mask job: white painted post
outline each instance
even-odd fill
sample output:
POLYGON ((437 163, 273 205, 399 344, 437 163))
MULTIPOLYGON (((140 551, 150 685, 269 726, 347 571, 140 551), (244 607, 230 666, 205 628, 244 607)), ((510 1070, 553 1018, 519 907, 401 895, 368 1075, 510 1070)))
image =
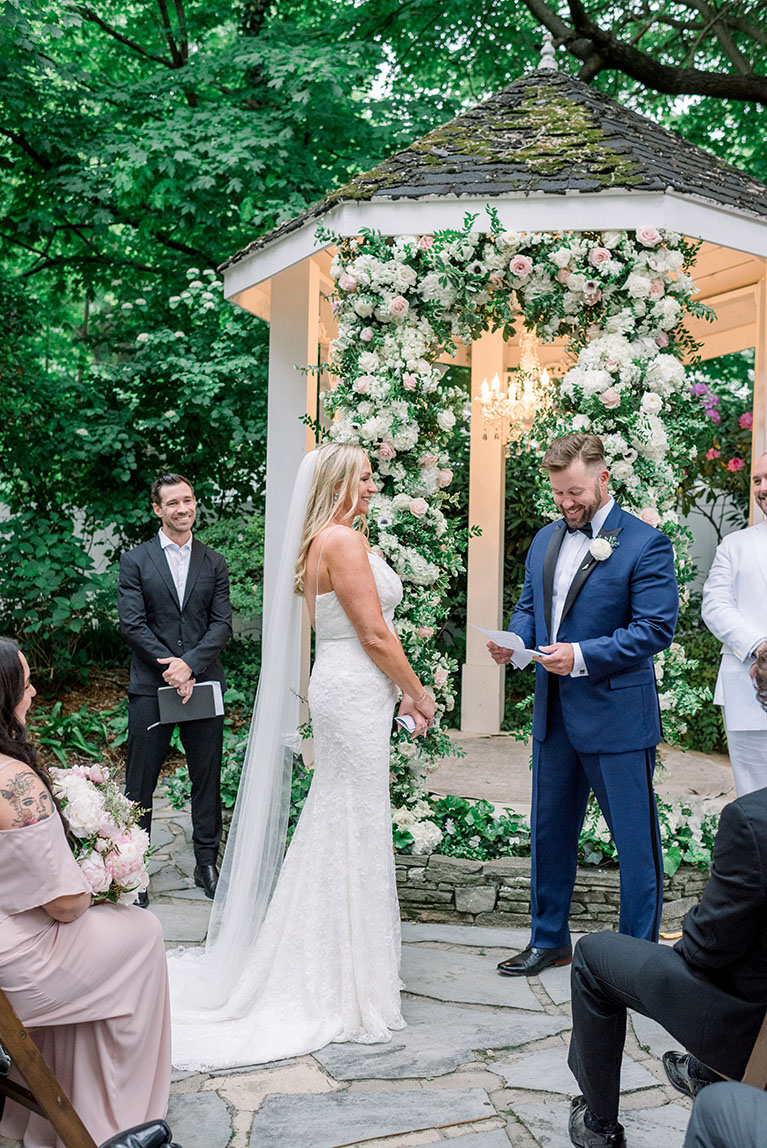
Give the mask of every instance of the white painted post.
MULTIPOLYGON (((316 373, 298 369, 318 362, 319 326, 319 268, 312 259, 306 259, 275 275, 271 282, 270 343, 268 403, 263 630, 268 630, 271 604, 283 541, 283 533, 296 474, 305 453, 316 445, 313 432, 300 421, 303 415, 316 412, 317 392, 316 373)), ((301 664, 300 693, 305 698, 310 666, 310 628, 305 617, 301 646, 301 664)), ((306 720, 305 706, 301 708, 300 720, 306 720)))
POLYGON ((471 388, 472 406, 470 449, 469 525, 481 526, 482 535, 471 539, 468 548, 467 625, 467 651, 462 676, 462 730, 468 732, 499 733, 503 715, 505 670, 493 663, 487 650, 484 636, 469 626, 470 622, 485 628, 499 628, 501 624, 503 585, 505 486, 505 448, 501 438, 495 438, 493 430, 484 425, 477 399, 483 379, 491 380, 496 373, 504 379, 504 344, 501 332, 484 333, 472 346, 471 388))
MULTIPOLYGON (((755 357, 752 438, 752 462, 767 451, 767 259, 763 264, 763 275, 756 287, 755 357)), ((762 521, 764 517, 751 498, 750 523, 762 521)))

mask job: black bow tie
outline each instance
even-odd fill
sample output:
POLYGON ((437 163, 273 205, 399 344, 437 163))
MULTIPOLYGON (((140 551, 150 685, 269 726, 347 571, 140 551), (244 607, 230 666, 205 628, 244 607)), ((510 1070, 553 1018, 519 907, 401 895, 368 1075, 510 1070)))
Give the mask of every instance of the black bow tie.
POLYGON ((583 525, 575 527, 565 523, 566 529, 569 534, 580 532, 587 536, 589 538, 593 538, 593 531, 591 521, 583 525))

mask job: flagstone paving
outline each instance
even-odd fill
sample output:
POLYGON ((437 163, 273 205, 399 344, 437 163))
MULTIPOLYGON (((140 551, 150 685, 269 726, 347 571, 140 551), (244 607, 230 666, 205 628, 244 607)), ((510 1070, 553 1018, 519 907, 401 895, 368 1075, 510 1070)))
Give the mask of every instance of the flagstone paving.
MULTIPOLYGON (((566 1128, 570 1099, 579 1091, 566 1063, 570 1024, 569 969, 549 969, 536 979, 501 978, 494 969, 498 960, 528 943, 525 931, 450 925, 403 923, 403 1014, 409 1024, 386 1045, 332 1044, 314 1054, 275 1064, 209 1074, 175 1073, 168 1119, 181 1148, 341 1148, 408 1148, 447 1141, 457 1148, 571 1148, 566 1128)), ((627 1039, 621 1111, 629 1148, 682 1148, 690 1105, 666 1084, 659 1056, 676 1044, 657 1023, 633 1015, 627 1039)), ((168 946, 203 942, 211 904, 194 885, 189 814, 171 809, 158 797, 154 819, 156 852, 152 859, 151 908, 161 921, 168 946)))

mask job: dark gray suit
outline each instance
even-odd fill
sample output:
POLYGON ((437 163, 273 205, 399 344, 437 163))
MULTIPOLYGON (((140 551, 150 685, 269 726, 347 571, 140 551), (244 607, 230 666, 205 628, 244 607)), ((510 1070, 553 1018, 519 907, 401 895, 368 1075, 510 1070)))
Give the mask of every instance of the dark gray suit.
POLYGON ((741 1079, 767 1007, 767 787, 742 796, 723 809, 715 842, 711 875, 700 903, 686 915, 682 939, 672 948, 617 934, 597 933, 584 937, 576 947, 572 969, 572 1003, 573 1025, 569 1063, 591 1111, 606 1120, 617 1120, 620 1083, 620 1064, 625 1038, 627 1007, 655 1019, 704 1064, 724 1076, 741 1079))
MULTIPOLYGON (((158 719, 157 689, 165 684, 158 658, 179 656, 189 665, 197 681, 216 680, 225 685, 219 653, 232 634, 228 573, 224 557, 193 539, 183 604, 179 604, 177 591, 158 536, 154 538, 123 555, 120 564, 118 603, 121 632, 133 651, 130 670, 129 699, 129 728, 126 769, 126 795, 147 810, 140 823, 150 831, 152 797, 174 728, 168 724, 149 729, 158 719)), ((178 724, 192 783, 193 842, 197 864, 215 864, 221 832, 220 785, 223 721, 221 717, 178 724)))

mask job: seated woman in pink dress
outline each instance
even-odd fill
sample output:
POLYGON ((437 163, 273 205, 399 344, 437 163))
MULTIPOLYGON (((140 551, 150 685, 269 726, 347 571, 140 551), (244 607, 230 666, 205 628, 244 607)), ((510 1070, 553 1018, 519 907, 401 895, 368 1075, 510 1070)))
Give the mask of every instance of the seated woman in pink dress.
MULTIPOLYGON (((26 660, 13 641, 0 637, 0 985, 97 1144, 120 1131, 166 1114, 170 1081, 170 1030, 165 952, 159 921, 149 913, 129 905, 91 904, 91 894, 68 845, 64 825, 26 732, 25 717, 34 693, 26 660)), ((63 1148, 49 1122, 8 1100, 0 1127, 0 1135, 23 1140, 24 1148, 63 1148)))

